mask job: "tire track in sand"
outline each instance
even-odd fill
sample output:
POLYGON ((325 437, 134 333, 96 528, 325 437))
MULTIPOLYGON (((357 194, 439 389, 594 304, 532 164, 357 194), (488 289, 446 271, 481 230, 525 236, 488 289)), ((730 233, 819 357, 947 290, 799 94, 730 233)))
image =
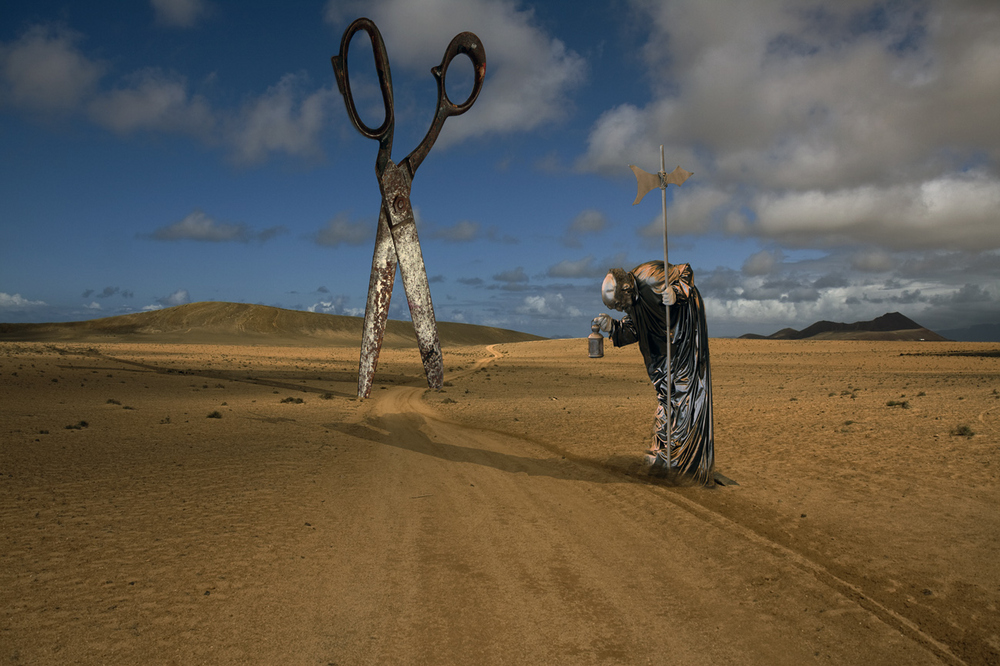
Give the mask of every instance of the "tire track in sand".
MULTIPOLYGON (((468 622, 502 625, 522 636, 522 647, 535 656, 574 645, 587 647, 582 654, 602 654, 613 661, 668 650, 677 662, 729 660, 740 663, 806 663, 821 656, 848 663, 863 658, 871 663, 882 663, 877 651, 887 649, 884 663, 966 663, 901 612, 878 603, 856 585, 833 574, 822 565, 671 490, 577 460, 541 443, 501 432, 449 422, 421 398, 425 388, 392 387, 369 402, 363 420, 393 457, 385 459, 391 478, 406 478, 407 495, 394 498, 416 514, 400 524, 402 543, 393 550, 392 588, 409 591, 394 606, 394 639, 383 644, 386 659, 395 651, 422 655, 430 663, 458 650, 493 650, 510 639, 502 632, 485 645, 467 643, 468 622), (705 645, 706 623, 713 624, 720 642, 705 645), (450 605, 465 609, 456 615, 450 605)), ((490 355, 459 375, 474 372, 502 357, 494 344, 486 348, 490 355)))

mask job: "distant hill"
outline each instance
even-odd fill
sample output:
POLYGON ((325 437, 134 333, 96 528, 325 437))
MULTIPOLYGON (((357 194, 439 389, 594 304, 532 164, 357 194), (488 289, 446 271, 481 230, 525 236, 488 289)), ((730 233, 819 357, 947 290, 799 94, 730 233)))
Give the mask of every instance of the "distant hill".
POLYGON ((898 312, 884 314, 871 321, 855 322, 850 324, 827 321, 819 321, 800 331, 790 328, 786 328, 767 336, 755 334, 746 334, 740 337, 744 339, 799 340, 896 340, 903 341, 914 340, 943 341, 949 339, 921 326, 898 312))
MULTIPOLYGON (((0 341, 76 341, 169 342, 207 344, 360 345, 364 318, 290 310, 260 305, 219 302, 199 302, 159 310, 77 322, 24 324, 0 323, 0 341)), ((438 322, 439 337, 443 346, 480 345, 545 339, 538 336, 504 329, 449 322, 438 322)), ((412 322, 389 320, 382 344, 387 347, 417 346, 412 322)))

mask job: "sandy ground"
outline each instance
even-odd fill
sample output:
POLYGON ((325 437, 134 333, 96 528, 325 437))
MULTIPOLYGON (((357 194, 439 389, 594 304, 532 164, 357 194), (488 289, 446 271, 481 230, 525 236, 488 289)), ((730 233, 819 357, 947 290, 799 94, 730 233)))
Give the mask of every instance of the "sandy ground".
POLYGON ((717 470, 740 484, 711 489, 673 488, 643 478, 636 465, 649 437, 655 398, 634 346, 589 360, 584 339, 448 349, 445 391, 426 391, 415 350, 385 350, 371 399, 355 399, 357 349, 243 346, 0 343, 0 663, 25 664, 501 664, 1000 664, 1000 477, 1000 357, 927 355, 922 352, 997 350, 994 344, 712 340, 717 470))

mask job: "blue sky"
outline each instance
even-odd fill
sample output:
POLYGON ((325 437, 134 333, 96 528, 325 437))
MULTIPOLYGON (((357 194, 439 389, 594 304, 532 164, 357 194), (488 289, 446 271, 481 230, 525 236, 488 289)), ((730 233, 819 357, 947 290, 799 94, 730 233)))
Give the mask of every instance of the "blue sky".
MULTIPOLYGON (((339 314, 363 314, 380 197, 373 167, 377 146, 351 127, 330 66, 345 27, 359 15, 374 18, 386 40, 396 97, 395 161, 401 160, 424 137, 436 100, 431 74, 453 34, 471 29, 485 44, 488 66, 483 93, 467 115, 451 119, 413 181, 412 199, 438 319, 506 327, 547 336, 586 336, 591 318, 603 310, 598 289, 606 269, 663 257, 659 198, 655 192, 633 208, 636 184, 628 163, 656 172, 663 143, 668 171, 679 165, 696 174, 682 187, 669 190, 670 259, 690 263, 706 301, 710 334, 719 337, 805 326, 820 319, 853 322, 896 310, 938 331, 1000 320, 1000 5, 991 1, 641 1, 380 0, 369 2, 227 2, 220 0, 79 3, 6 1, 0 32, 0 322, 83 320, 207 300, 256 303, 339 314)), ((381 101, 363 33, 351 51, 352 82, 361 112, 373 127, 381 121, 381 101)), ((461 56, 449 71, 451 97, 463 99, 471 68, 461 56)), ((390 316, 408 317, 399 279, 390 316)))

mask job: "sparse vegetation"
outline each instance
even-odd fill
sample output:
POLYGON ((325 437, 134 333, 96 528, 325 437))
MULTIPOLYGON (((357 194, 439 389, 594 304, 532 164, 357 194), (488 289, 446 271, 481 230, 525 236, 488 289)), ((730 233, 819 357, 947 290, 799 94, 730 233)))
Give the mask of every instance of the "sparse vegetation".
POLYGON ((211 418, 220 419, 222 418, 222 414, 218 411, 214 411, 209 414, 208 414, 207 418, 211 418))
POLYGON ((887 406, 892 407, 898 406, 904 409, 909 409, 910 405, 908 401, 899 401, 891 400, 886 403, 887 406))
POLYGON ((77 424, 73 424, 65 426, 65 429, 70 430, 78 430, 89 427, 89 423, 85 421, 81 420, 77 424))
POLYGON ((952 436, 958 436, 971 437, 975 435, 974 431, 966 424, 960 424, 950 431, 952 436))
POLYGON ((287 397, 279 401, 282 403, 301 404, 305 402, 302 398, 287 397))
POLYGON ((106 404, 119 405, 122 403, 118 400, 113 398, 109 398, 106 402, 106 404))

